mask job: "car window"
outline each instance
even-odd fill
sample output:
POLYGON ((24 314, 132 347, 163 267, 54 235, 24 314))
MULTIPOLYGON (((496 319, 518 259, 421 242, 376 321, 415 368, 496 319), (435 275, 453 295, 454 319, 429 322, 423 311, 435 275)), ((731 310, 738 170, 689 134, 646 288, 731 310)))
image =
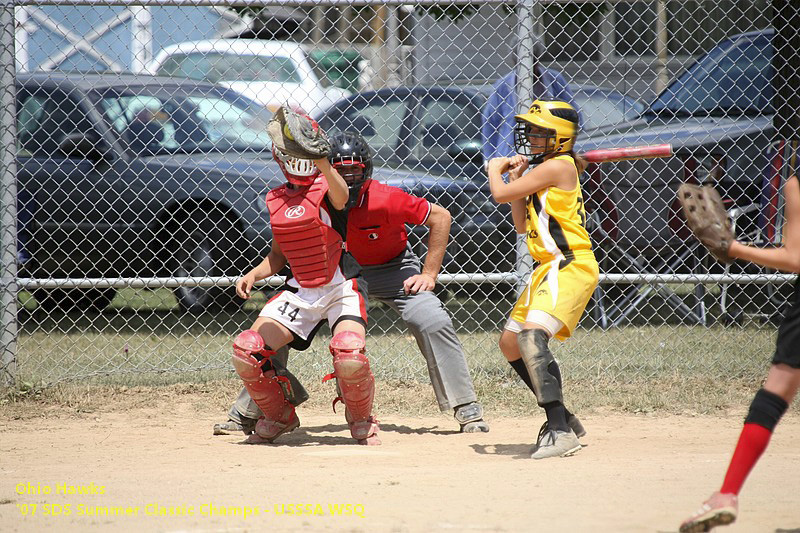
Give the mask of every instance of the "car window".
POLYGON ((607 125, 620 123, 627 119, 635 117, 637 113, 635 108, 625 100, 611 100, 605 93, 599 92, 588 93, 582 92, 577 92, 574 94, 576 104, 580 110, 582 118, 582 129, 587 130, 607 125))
POLYGON ((310 56, 307 56, 308 62, 317 79, 321 87, 326 88, 333 87, 335 86, 330 76, 328 71, 322 66, 319 60, 317 60, 310 56))
POLYGON ((480 140, 479 126, 477 121, 480 116, 480 111, 465 99, 461 101, 453 101, 449 95, 441 95, 441 98, 431 98, 423 102, 419 111, 419 121, 414 131, 412 152, 417 160, 430 159, 437 159, 447 155, 448 148, 468 140, 480 140))
POLYGON ((60 91, 46 92, 42 90, 32 94, 21 90, 19 97, 17 148, 20 155, 38 156, 56 159, 67 157, 58 149, 67 134, 85 133, 91 129, 91 125, 76 101, 60 91))
POLYGON ((344 131, 355 131, 360 132, 371 148, 384 158, 389 158, 398 145, 407 111, 405 102, 398 99, 387 101, 377 101, 357 109, 353 107, 347 110, 333 125, 333 130, 344 131))
POLYGON ((31 155, 33 149, 31 142, 36 131, 41 127, 45 114, 45 108, 46 98, 42 96, 26 94, 21 96, 18 106, 17 135, 17 152, 21 155, 31 155))
POLYGON ((166 59, 158 69, 156 74, 174 77, 183 77, 215 83, 221 82, 246 81, 276 82, 285 83, 302 83, 302 78, 291 58, 283 56, 251 55, 242 55, 230 53, 199 52, 187 54, 175 54, 166 59))
POLYGON ((267 130, 267 124, 271 115, 261 112, 257 113, 255 109, 239 106, 225 100, 195 97, 187 98, 195 106, 198 117, 209 126, 209 136, 214 143, 222 139, 234 144, 241 143, 252 146, 269 146, 271 142, 267 130))
POLYGON ((217 96, 206 94, 124 94, 110 93, 102 96, 99 105, 106 120, 124 143, 137 154, 152 155, 160 153, 241 150, 265 150, 272 147, 265 127, 271 116, 264 109, 241 98, 217 96))
POLYGON ((753 40, 746 40, 734 46, 725 54, 725 47, 721 46, 702 58, 674 82, 651 106, 651 110, 657 112, 665 109, 693 114, 714 114, 734 115, 738 113, 770 113, 772 94, 772 58, 773 52, 770 36, 760 36, 753 40))
POLYGON ((109 98, 102 101, 101 106, 105 112, 106 118, 114 129, 119 133, 122 139, 133 152, 154 154, 165 148, 174 148, 178 146, 175 133, 177 128, 169 119, 168 111, 163 106, 162 100, 154 96, 131 95, 117 98, 109 98))

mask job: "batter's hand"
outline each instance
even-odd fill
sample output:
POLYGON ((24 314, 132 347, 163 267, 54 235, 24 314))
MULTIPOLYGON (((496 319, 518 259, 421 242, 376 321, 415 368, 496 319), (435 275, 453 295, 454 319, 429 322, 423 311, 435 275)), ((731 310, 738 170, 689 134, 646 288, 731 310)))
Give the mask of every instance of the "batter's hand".
POLYGON ((489 160, 488 167, 487 167, 489 171, 494 170, 501 174, 503 174, 507 172, 510 164, 511 158, 503 157, 496 157, 489 160))
POLYGON ((428 274, 419 274, 407 278, 404 282, 404 290, 405 294, 416 294, 421 291, 431 291, 434 289, 436 282, 432 276, 428 274))
POLYGON ((243 299, 250 299, 251 291, 255 283, 255 276, 249 273, 237 280, 236 287, 236 291, 238 296, 243 299))
POLYGON ((529 159, 522 155, 516 155, 508 159, 510 160, 508 171, 509 182, 513 181, 517 179, 523 175, 529 166, 529 159))

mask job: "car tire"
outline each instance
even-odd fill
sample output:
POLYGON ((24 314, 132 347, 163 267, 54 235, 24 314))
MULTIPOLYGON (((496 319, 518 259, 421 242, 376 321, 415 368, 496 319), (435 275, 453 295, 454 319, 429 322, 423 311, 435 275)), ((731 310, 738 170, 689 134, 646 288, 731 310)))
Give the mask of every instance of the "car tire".
MULTIPOLYGON (((237 235, 232 224, 224 215, 218 212, 211 213, 195 210, 185 218, 184 222, 167 229, 168 237, 165 241, 164 252, 167 258, 165 262, 170 275, 176 277, 213 277, 230 275, 232 263, 229 254, 223 250, 236 251, 237 235)), ((224 310, 237 310, 241 308, 241 300, 236 296, 235 287, 176 287, 173 292, 180 308, 184 311, 192 313, 213 312, 224 310)))
POLYGON ((94 288, 90 289, 38 289, 34 291, 34 297, 38 303, 38 308, 48 312, 53 311, 63 311, 68 312, 74 310, 84 312, 88 310, 99 312, 106 308, 110 304, 118 291, 113 288, 109 288, 99 289, 94 288))

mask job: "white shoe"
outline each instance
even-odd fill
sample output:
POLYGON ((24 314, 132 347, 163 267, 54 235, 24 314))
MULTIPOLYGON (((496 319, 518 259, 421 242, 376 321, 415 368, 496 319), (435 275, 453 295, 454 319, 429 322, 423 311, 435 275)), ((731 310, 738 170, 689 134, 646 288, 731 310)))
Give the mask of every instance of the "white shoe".
POLYGON ((531 454, 531 459, 541 459, 553 457, 566 457, 574 454, 581 449, 581 445, 575 433, 571 429, 567 431, 548 430, 541 434, 540 438, 531 454))
POLYGON ((691 517, 683 522, 679 528, 680 533, 699 533, 709 531, 715 527, 721 525, 727 525, 732 523, 736 520, 738 509, 738 499, 736 494, 715 492, 691 517))

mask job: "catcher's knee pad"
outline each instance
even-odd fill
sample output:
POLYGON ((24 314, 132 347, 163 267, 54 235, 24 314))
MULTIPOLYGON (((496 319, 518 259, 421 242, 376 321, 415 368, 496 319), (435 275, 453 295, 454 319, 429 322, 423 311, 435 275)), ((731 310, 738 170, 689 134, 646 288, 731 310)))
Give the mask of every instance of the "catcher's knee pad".
POLYGON ((549 367, 555 360, 548 346, 549 336, 544 330, 536 329, 527 329, 519 333, 517 339, 523 360, 530 376, 537 399, 537 403, 541 406, 553 402, 563 402, 561 386, 555 376, 550 373, 549 367))
POLYGON ((267 348, 261 336, 255 330, 245 330, 234 339, 232 362, 237 373, 243 381, 246 388, 252 399, 261 410, 267 420, 279 422, 287 422, 294 417, 294 407, 286 399, 287 394, 285 389, 288 385, 288 380, 282 377, 278 377, 272 369, 264 371, 263 365, 275 352, 267 348))
MULTIPOLYGON (((345 331, 334 336, 330 344, 330 350, 333 356, 334 373, 346 408, 346 415, 351 428, 365 426, 364 422, 370 420, 375 390, 375 380, 370 368, 369 362, 365 354, 365 338, 355 332, 345 331)), ((366 438, 366 436, 359 436, 355 438, 366 438)))

